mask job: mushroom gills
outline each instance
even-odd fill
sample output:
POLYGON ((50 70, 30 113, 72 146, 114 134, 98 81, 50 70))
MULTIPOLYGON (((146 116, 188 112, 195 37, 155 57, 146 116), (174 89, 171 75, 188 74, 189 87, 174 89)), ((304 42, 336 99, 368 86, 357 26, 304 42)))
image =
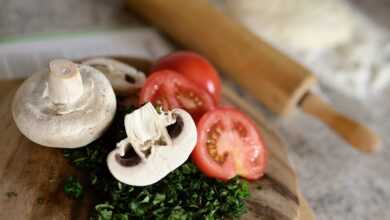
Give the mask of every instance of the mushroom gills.
POLYGON ((183 120, 180 116, 176 116, 176 120, 175 123, 172 124, 167 126, 166 128, 169 135, 172 139, 173 139, 179 136, 182 131, 184 124, 183 120))
POLYGON ((141 159, 135 151, 132 145, 125 140, 123 140, 117 144, 121 151, 115 155, 115 160, 116 158, 117 162, 126 167, 127 166, 134 166, 140 163, 141 161, 141 159))
POLYGON ((126 184, 140 186, 150 185, 162 179, 172 171, 184 163, 190 155, 196 144, 197 133, 195 123, 189 114, 183 110, 179 109, 175 109, 171 111, 158 113, 152 104, 148 103, 140 108, 125 116, 124 120, 126 133, 128 137, 117 144, 117 148, 110 152, 107 158, 107 163, 110 171, 115 178, 126 184), (132 147, 134 151, 140 158, 140 162, 132 167, 122 165, 115 157, 115 155, 125 155, 126 152, 125 147, 132 147))

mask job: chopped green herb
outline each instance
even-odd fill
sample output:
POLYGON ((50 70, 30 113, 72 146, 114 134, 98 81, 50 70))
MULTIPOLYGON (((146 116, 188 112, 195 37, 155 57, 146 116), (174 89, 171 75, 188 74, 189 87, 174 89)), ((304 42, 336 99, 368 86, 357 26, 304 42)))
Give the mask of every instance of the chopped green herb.
POLYGON ((113 206, 108 204, 109 203, 102 203, 104 204, 99 204, 95 206, 95 210, 96 210, 98 214, 97 217, 100 220, 111 220, 113 215, 112 209, 113 211, 114 207, 113 206))
POLYGON ((95 190, 95 193, 98 197, 92 219, 107 220, 150 219, 168 219, 172 220, 201 219, 206 219, 239 218, 246 210, 245 200, 249 195, 249 191, 247 182, 239 178, 235 178, 227 182, 220 181, 209 178, 202 174, 191 161, 188 161, 156 184, 144 187, 129 186, 118 181, 112 176, 107 167, 106 162, 106 158, 108 153, 115 148, 117 142, 118 142, 126 137, 123 123, 123 119, 126 114, 132 111, 132 108, 127 110, 118 110, 111 128, 105 133, 103 137, 83 148, 69 150, 65 150, 64 156, 72 161, 73 165, 87 173, 89 177, 89 187, 95 190))
POLYGON ((75 177, 71 176, 67 178, 64 183, 64 190, 65 194, 72 198, 77 199, 81 197, 83 193, 83 188, 80 182, 75 177))

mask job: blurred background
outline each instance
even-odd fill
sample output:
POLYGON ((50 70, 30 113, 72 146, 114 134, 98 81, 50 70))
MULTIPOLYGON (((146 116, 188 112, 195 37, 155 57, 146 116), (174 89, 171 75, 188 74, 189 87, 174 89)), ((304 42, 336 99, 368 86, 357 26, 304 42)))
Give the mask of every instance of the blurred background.
MULTIPOLYGON (((319 121, 299 111, 294 112, 292 116, 283 120, 275 116, 243 91, 242 95, 256 105, 278 129, 289 146, 290 158, 297 169, 302 190, 319 219, 351 219, 355 220, 372 219, 390 219, 390 148, 390 104, 389 100, 390 90, 390 0, 351 0, 347 1, 337 0, 275 0, 271 1, 257 0, 213 0, 212 2, 229 16, 241 22, 252 31, 312 70, 318 78, 320 83, 316 90, 338 110, 374 129, 382 139, 381 150, 373 155, 365 155, 349 147, 319 121)), ((16 38, 55 33, 59 35, 87 31, 101 31, 145 27, 146 25, 130 12, 123 0, 0 0, 0 43, 6 44, 16 38)), ((6 63, 5 57, 0 55, 0 62, 6 63)), ((1 78, 11 78, 10 74, 5 76, 1 78)))

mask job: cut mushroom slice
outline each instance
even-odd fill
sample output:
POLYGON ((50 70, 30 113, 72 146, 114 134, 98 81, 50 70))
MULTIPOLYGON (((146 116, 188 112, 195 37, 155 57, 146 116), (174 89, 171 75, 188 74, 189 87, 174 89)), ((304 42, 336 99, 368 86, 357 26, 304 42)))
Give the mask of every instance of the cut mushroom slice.
POLYGON ((116 111, 116 98, 113 90, 107 78, 99 71, 86 65, 78 65, 67 60, 55 60, 50 62, 50 69, 34 74, 24 81, 17 91, 14 98, 12 106, 13 117, 15 122, 21 133, 34 142, 44 146, 62 148, 75 148, 84 146, 98 138, 109 125, 113 118, 116 111))
POLYGON ((197 136, 196 126, 191 116, 185 111, 181 109, 177 109, 167 112, 158 113, 151 103, 147 104, 127 115, 124 120, 126 131, 128 137, 117 144, 117 148, 110 152, 107 158, 108 167, 113 176, 118 180, 128 185, 141 186, 151 185, 157 182, 184 163, 190 155, 196 144, 197 136))
POLYGON ((83 62, 83 63, 91 66, 99 70, 104 73, 111 83, 116 93, 121 96, 127 96, 133 94, 143 86, 145 79, 145 75, 131 66, 113 59, 103 58, 93 58, 95 59, 90 59, 83 62))

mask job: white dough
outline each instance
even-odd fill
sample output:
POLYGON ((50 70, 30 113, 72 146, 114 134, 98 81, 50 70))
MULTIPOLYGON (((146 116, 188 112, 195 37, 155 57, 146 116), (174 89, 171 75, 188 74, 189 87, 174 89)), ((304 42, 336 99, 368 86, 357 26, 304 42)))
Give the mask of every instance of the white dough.
POLYGON ((344 0, 276 0, 272 1, 252 0, 223 0, 226 4, 222 6, 228 14, 236 18, 259 36, 271 43, 275 47, 282 50, 299 62, 307 66, 319 79, 321 83, 346 95, 360 99, 370 98, 374 95, 381 95, 390 90, 390 36, 388 31, 382 29, 356 10, 354 11, 344 0))
POLYGON ((275 44, 291 47, 297 49, 324 48, 333 46, 349 40, 354 30, 354 18, 353 14, 348 6, 344 1, 338 0, 274 0, 270 1, 256 0, 225 0, 225 7, 227 13, 241 21, 252 31, 258 35, 275 44))

